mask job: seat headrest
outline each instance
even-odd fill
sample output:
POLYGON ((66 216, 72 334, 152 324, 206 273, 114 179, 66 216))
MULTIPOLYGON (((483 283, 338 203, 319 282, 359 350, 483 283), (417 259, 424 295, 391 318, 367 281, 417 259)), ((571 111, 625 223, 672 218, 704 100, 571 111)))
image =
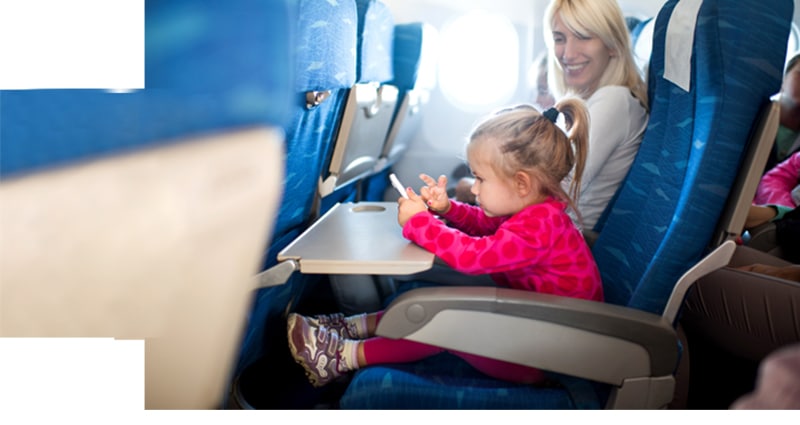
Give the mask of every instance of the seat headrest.
POLYGON ((357 0, 358 19, 356 77, 357 82, 387 82, 393 79, 392 61, 394 20, 390 9, 383 3, 376 0, 357 0))
POLYGON ((692 70, 692 55, 694 47, 695 29, 703 0, 682 0, 676 4, 667 24, 664 46, 664 78, 686 91, 690 91, 692 70))
POLYGON ((334 90, 352 87, 356 80, 356 52, 358 19, 355 1, 350 0, 337 2, 313 0, 299 0, 297 14, 297 34, 296 51, 297 75, 295 86, 297 92, 334 90))
POLYGON ((403 90, 408 90, 416 88, 431 89, 436 86, 436 47, 438 35, 435 28, 428 24, 417 22, 414 23, 399 24, 394 27, 394 56, 393 60, 394 76, 392 84, 403 90))
POLYGON ((295 68, 276 64, 291 64, 293 37, 292 2, 288 0, 265 2, 254 0, 245 0, 229 4, 188 0, 175 0, 168 2, 147 2, 145 6, 145 89, 126 93, 112 93, 102 90, 41 90, 3 91, 0 112, 0 150, 0 174, 4 176, 143 147, 166 143, 177 138, 235 127, 258 125, 285 125, 289 119, 289 107, 292 102, 291 83, 295 68))

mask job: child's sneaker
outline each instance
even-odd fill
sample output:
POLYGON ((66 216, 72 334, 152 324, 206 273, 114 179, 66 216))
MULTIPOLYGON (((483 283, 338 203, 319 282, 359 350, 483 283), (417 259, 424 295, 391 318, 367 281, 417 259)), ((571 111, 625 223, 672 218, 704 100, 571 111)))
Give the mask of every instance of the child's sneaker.
POLYGON ((351 369, 348 365, 342 354, 345 342, 336 331, 323 326, 317 327, 311 326, 304 317, 293 313, 289 315, 287 326, 288 340, 291 352, 296 362, 303 367, 309 380, 313 386, 320 387, 343 375, 351 369))
POLYGON ((348 319, 343 313, 334 313, 327 315, 319 315, 311 317, 305 317, 306 322, 311 326, 316 327, 325 327, 329 329, 336 330, 338 334, 344 338, 351 339, 363 339, 368 337, 366 328, 365 313, 348 319), (363 322, 362 326, 357 325, 363 322))

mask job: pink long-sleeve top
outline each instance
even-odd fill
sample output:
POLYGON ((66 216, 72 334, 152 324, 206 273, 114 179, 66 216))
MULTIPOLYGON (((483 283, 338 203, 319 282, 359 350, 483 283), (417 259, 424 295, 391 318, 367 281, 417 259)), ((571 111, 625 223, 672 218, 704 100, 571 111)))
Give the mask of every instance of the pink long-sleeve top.
POLYGON ((800 182, 800 152, 796 152, 767 172, 760 180, 754 200, 752 204, 759 205, 778 205, 793 208, 797 207, 792 197, 792 191, 800 182))
POLYGON ((544 202, 532 205, 509 217, 489 217, 478 207, 451 200, 451 209, 443 216, 451 225, 446 224, 429 212, 422 212, 413 216, 403 227, 403 236, 427 249, 455 269, 467 274, 490 274, 495 282, 500 286, 599 301, 603 300, 602 284, 599 271, 588 246, 566 212, 566 204, 553 198, 544 202))

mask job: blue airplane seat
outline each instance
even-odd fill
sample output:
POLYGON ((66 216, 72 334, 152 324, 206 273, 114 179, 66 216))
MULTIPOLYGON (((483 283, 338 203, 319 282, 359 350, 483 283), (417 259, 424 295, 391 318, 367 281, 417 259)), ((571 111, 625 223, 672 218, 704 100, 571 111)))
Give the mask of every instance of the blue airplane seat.
POLYGON ((394 78, 390 83, 399 88, 398 100, 379 160, 375 167, 376 174, 366 179, 364 186, 364 200, 371 201, 395 200, 397 195, 392 188, 390 196, 385 194, 390 185, 388 178, 392 166, 405 152, 420 129, 423 108, 429 99, 430 91, 436 86, 436 29, 430 25, 420 22, 397 24, 394 29, 394 49, 393 60, 394 78))
MULTIPOLYGON (((233 146, 240 146, 233 132, 267 127, 261 146, 283 146, 284 129, 289 125, 293 81, 296 77, 294 62, 295 11, 293 1, 240 0, 232 3, 175 0, 167 2, 148 2, 144 5, 145 89, 126 91, 87 89, 8 90, 0 92, 0 174, 3 188, 38 177, 55 175, 53 182, 76 181, 70 177, 89 169, 103 177, 135 157, 154 175, 131 175, 129 179, 109 180, 110 191, 118 188, 111 201, 86 197, 104 193, 94 187, 71 187, 64 210, 74 214, 76 204, 99 207, 73 221, 114 218, 125 213, 142 217, 143 222, 122 222, 112 233, 107 259, 86 259, 86 263, 68 263, 68 272, 55 278, 60 290, 78 281, 85 292, 90 284, 98 283, 99 294, 119 294, 104 321, 89 322, 89 330, 81 329, 77 319, 65 322, 67 330, 87 336, 98 327, 128 319, 122 332, 141 332, 140 336, 160 335, 145 326, 165 312, 181 319, 174 335, 147 342, 146 401, 148 408, 218 408, 220 400, 186 400, 183 396, 196 393, 206 385, 206 375, 224 379, 222 391, 227 384, 228 366, 232 366, 247 312, 238 308, 246 305, 253 281, 227 281, 231 276, 220 271, 218 282, 211 275, 191 280, 202 293, 185 292, 175 281, 205 272, 190 269, 208 255, 208 246, 196 247, 197 258, 188 253, 184 259, 176 241, 183 233, 213 237, 230 217, 219 217, 213 230, 194 216, 181 217, 184 199, 172 199, 170 190, 185 182, 166 171, 198 165, 192 154, 205 151, 205 145, 194 141, 214 137, 216 147, 230 140, 233 146), (152 259, 136 270, 181 265, 186 268, 165 278, 154 271, 134 296, 126 296, 120 279, 112 275, 96 279, 75 277, 73 271, 102 269, 103 265, 126 262, 113 256, 122 244, 133 264, 152 254, 142 241, 163 235, 148 235, 147 230, 170 227, 170 216, 180 221, 180 226, 168 229, 160 246, 176 248, 177 260, 169 254, 152 259), (186 305, 195 305, 216 292, 206 280, 220 284, 224 297, 213 298, 213 308, 202 308, 204 315, 201 321, 186 312, 186 305), (148 196, 133 192, 139 179, 146 181, 155 175, 165 178, 163 187, 141 188, 148 196), (179 352, 187 348, 207 347, 188 362, 179 352), (229 308, 242 315, 233 328, 222 313, 229 308), (222 333, 207 329, 204 319, 223 329, 222 333), (180 154, 158 156, 159 152, 180 152, 182 161, 173 161, 180 154), (149 300, 147 310, 139 310, 142 299, 149 300), (211 365, 197 360, 212 357, 211 365), (156 289, 146 287, 155 283, 164 283, 156 289), (141 199, 154 204, 135 204, 141 199), (135 314, 147 311, 146 319, 135 314), (173 150, 185 142, 185 149, 173 150), (195 332, 198 326, 209 331, 195 332)), ((43 268, 52 267, 57 247, 66 243, 55 238, 41 246, 43 268)), ((226 186, 246 179, 251 170, 242 167, 241 172, 217 183, 215 195, 226 193, 226 186)), ((228 240, 215 241, 220 249, 250 245, 231 228, 228 240)), ((56 296, 68 303, 68 298, 42 289, 41 296, 48 312, 61 312, 63 306, 45 301, 56 296)), ((200 206, 211 189, 204 180, 189 188, 200 206)), ((92 311, 100 305, 89 293, 79 294, 85 310, 92 311)), ((224 264, 223 270, 241 267, 246 277, 248 262, 244 255, 235 263, 224 264)), ((101 242, 108 234, 98 230, 97 239, 88 243, 68 240, 76 248, 101 242)), ((263 248, 257 237, 252 241, 257 265, 263 248)), ((268 237, 266 230, 273 217, 263 216, 264 242, 268 237)), ((219 195, 221 213, 233 208, 219 195)), ((264 158, 266 164, 278 163, 283 171, 282 158, 264 158)), ((277 192, 263 192, 261 199, 278 198, 277 192)), ((237 201, 245 202, 246 195, 233 190, 237 201)), ((241 214, 238 223, 248 223, 254 218, 241 214)), ((101 335, 130 338, 130 334, 105 333, 101 335)), ((283 149, 255 150, 280 155, 283 149)), ((172 323, 166 320, 158 328, 164 331, 172 323)), ((230 163, 220 163, 220 170, 236 166, 230 163)), ((58 218, 72 224, 71 214, 58 218)), ((270 184, 280 191, 280 181, 270 184)), ((30 287, 37 282, 21 280, 30 287)), ((223 154, 218 161, 230 159, 223 154)))
POLYGON ((0 177, 6 178, 128 151, 170 143, 180 138, 237 127, 260 124, 283 126, 287 124, 290 95, 284 83, 292 78, 294 68, 273 66, 273 60, 286 64, 292 55, 286 42, 274 43, 276 33, 290 41, 291 31, 288 24, 289 6, 282 3, 266 6, 254 0, 246 0, 239 3, 241 7, 198 5, 191 1, 174 1, 167 4, 145 4, 145 89, 119 93, 92 89, 68 89, 5 90, 0 93, 0 141, 0 177))
MULTIPOLYGON (((640 21, 631 31, 631 44, 634 54, 634 60, 640 73, 647 84, 648 88, 648 106, 652 109, 652 97, 653 93, 652 86, 649 82, 649 75, 648 69, 651 55, 653 38, 653 30, 655 22, 655 18, 651 17, 640 21)), ((601 231, 614 203, 620 192, 622 187, 620 186, 617 190, 600 217, 592 230, 593 236, 596 239, 597 234, 601 231)))
POLYGON ((357 0, 358 22, 356 68, 356 81, 349 91, 343 116, 338 129, 336 140, 328 157, 328 162, 320 180, 319 191, 321 197, 320 216, 338 202, 349 202, 361 200, 361 183, 372 174, 381 152, 398 96, 398 88, 390 83, 394 75, 392 63, 394 18, 390 10, 383 2, 376 0, 357 0))
POLYGON ((593 250, 603 278, 606 304, 501 288, 421 288, 404 293, 387 308, 377 330, 379 335, 409 339, 549 370, 556 384, 542 387, 504 383, 474 373, 463 375, 458 359, 431 358, 414 364, 369 366, 356 372, 340 402, 342 409, 426 408, 558 409, 567 408, 664 408, 673 400, 680 349, 676 323, 684 295, 696 279, 729 263, 735 243, 728 241, 703 258, 737 173, 750 133, 761 108, 780 87, 782 67, 793 8, 792 1, 671 0, 663 5, 655 24, 650 74, 654 96, 650 122, 638 155, 593 250), (670 25, 672 19, 696 23, 694 30, 684 25, 670 25), (668 44, 679 48, 677 52, 666 52, 668 44))
POLYGON ((666 63, 663 44, 668 28, 656 23, 649 75, 657 81, 651 87, 652 111, 645 139, 646 149, 641 149, 593 251, 605 281, 615 282, 606 292, 607 301, 661 314, 672 289, 667 277, 681 273, 698 260, 709 243, 746 150, 749 136, 763 107, 780 87, 782 63, 786 51, 781 41, 787 37, 790 24, 781 13, 792 13, 792 2, 780 0, 764 3, 719 1, 702 3, 693 45, 691 92, 679 91, 673 83, 664 84, 666 63), (662 205, 661 201, 643 192, 653 192, 675 204, 673 215, 642 214, 662 205), (625 248, 630 239, 621 235, 630 232, 642 233, 633 252, 625 248), (751 30, 762 27, 765 39, 753 40, 751 30), (712 20, 706 18, 716 2, 719 18, 712 20), (676 140, 685 140, 682 150, 674 145, 676 140), (647 259, 651 261, 634 261, 631 255, 647 259), (630 276, 643 276, 638 283, 630 276))
MULTIPOLYGON (((332 2, 309 0, 295 1, 295 13, 281 25, 289 26, 286 33, 295 33, 292 45, 293 61, 284 63, 279 57, 267 58, 271 67, 281 68, 276 64, 293 63, 296 70, 294 81, 287 84, 292 92, 288 110, 289 115, 285 138, 285 171, 284 190, 271 243, 267 249, 261 270, 266 270, 277 264, 277 254, 301 233, 317 218, 315 208, 318 203, 317 184, 341 120, 348 90, 356 81, 356 51, 357 13, 355 1, 332 2)), ((305 298, 309 290, 320 276, 294 274, 284 285, 262 287, 256 291, 236 370, 237 374, 256 361, 283 352, 286 344, 279 342, 285 332, 284 315, 291 307, 305 298)))
POLYGON ((394 19, 391 11, 386 4, 378 0, 356 0, 359 20, 357 42, 358 47, 357 64, 357 82, 386 82, 391 81, 394 75, 391 59, 393 53, 392 34, 394 26, 394 19))

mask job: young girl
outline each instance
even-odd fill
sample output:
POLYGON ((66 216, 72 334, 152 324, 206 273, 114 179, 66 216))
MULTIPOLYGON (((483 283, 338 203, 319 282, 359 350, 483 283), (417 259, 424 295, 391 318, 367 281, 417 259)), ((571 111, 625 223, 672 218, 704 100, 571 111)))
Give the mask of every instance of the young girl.
MULTIPOLYGON (((588 115, 583 102, 577 99, 566 99, 541 114, 535 108, 525 105, 501 111, 478 126, 473 132, 467 145, 467 159, 476 179, 472 189, 480 206, 474 206, 447 199, 445 176, 436 181, 425 175, 420 176, 426 184, 418 195, 408 187, 409 199, 399 198, 398 219, 405 237, 431 251, 455 269, 468 274, 490 274, 498 286, 600 301, 603 297, 599 272, 587 244, 565 211, 568 205, 575 206, 559 184, 574 166, 576 171, 571 191, 574 196, 579 187, 586 155, 588 115), (569 135, 554 123, 561 112, 564 116, 569 135)), ((415 361, 443 352, 443 348, 406 340, 372 337, 383 312, 379 312, 346 317, 342 314, 308 317, 293 314, 289 316, 287 327, 290 350, 296 361, 303 366, 311 383, 319 387, 348 372, 368 365, 415 361)), ((545 376, 537 369, 451 350, 485 375, 526 384, 540 382, 545 376)))

